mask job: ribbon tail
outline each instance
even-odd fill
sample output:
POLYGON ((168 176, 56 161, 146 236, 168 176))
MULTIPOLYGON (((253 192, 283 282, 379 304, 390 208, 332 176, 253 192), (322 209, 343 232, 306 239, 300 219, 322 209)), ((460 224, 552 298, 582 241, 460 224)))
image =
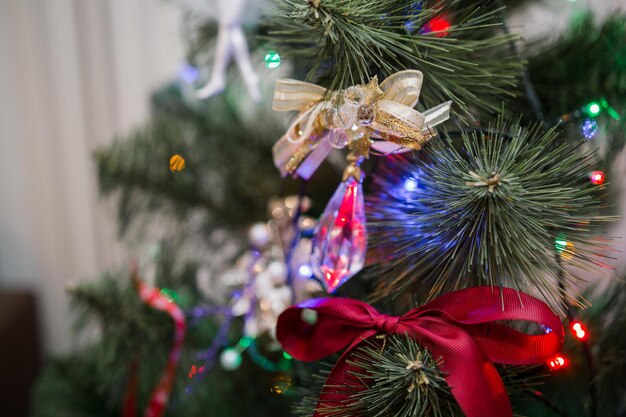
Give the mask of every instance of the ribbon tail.
POLYGON ((449 119, 450 115, 450 110, 452 101, 447 101, 432 108, 425 111, 423 114, 425 116, 424 125, 425 128, 432 128, 441 123, 449 119))
POLYGON ((295 171, 294 175, 298 176, 308 181, 333 149, 328 140, 328 136, 324 135, 321 140, 319 140, 310 154, 302 162, 295 171))
POLYGON ((446 381, 453 395, 466 417, 513 417, 510 401, 503 382, 495 367, 478 345, 467 332, 435 318, 424 318, 422 324, 429 329, 416 336, 431 352, 435 358, 442 360, 440 368, 444 373, 446 381))
POLYGON ((468 358, 459 357, 454 367, 446 366, 446 358, 450 359, 449 355, 443 358, 444 364, 441 368, 447 373, 446 381, 463 412, 466 417, 513 417, 512 407, 503 382, 494 365, 483 356, 483 360, 473 363, 468 358))
POLYGON ((402 145, 383 140, 381 141, 374 141, 370 147, 380 153, 385 155, 405 153, 408 152, 413 151, 414 149, 402 146, 402 145))
POLYGON ((275 165, 283 177, 292 174, 308 180, 321 164, 332 149, 325 133, 316 128, 316 121, 319 114, 323 109, 325 105, 324 103, 319 103, 302 112, 292 124, 285 135, 273 146, 273 159, 275 165))
POLYGON ((318 138, 314 136, 301 143, 293 143, 285 135, 272 147, 274 163, 283 177, 290 175, 298 176, 306 180, 310 178, 319 167, 331 151, 332 149, 326 134, 318 138))
POLYGON ((292 173, 288 168, 288 166, 292 158, 296 157, 298 150, 304 146, 308 148, 307 144, 290 142, 285 134, 275 143, 272 149, 274 164, 283 178, 292 173))

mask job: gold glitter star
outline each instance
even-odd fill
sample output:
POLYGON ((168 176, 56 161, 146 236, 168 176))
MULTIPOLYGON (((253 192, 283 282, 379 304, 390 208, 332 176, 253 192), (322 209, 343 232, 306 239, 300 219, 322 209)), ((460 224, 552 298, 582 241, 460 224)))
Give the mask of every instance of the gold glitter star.
POLYGON ((375 102, 381 99, 384 93, 379 87, 378 80, 377 76, 374 76, 369 82, 369 83, 362 86, 365 93, 365 98, 363 104, 370 104, 375 102))

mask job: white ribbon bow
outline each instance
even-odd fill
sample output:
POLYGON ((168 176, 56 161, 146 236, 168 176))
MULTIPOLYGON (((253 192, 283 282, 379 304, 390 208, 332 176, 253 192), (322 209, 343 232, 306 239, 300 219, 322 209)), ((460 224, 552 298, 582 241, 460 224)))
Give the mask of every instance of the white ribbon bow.
POLYGON ((352 138, 366 136, 372 140, 371 147, 378 152, 385 154, 419 150, 431 136, 430 129, 448 119, 452 101, 448 101, 422 113, 413 108, 418 101, 424 75, 418 70, 406 70, 395 73, 379 84, 376 77, 367 84, 350 87, 346 90, 329 92, 323 87, 310 83, 289 79, 277 79, 274 96, 273 107, 275 111, 291 111, 296 110, 300 112, 284 135, 273 147, 274 161, 283 176, 293 174, 308 180, 334 147, 342 147, 352 138), (334 130, 335 138, 345 136, 345 143, 330 139, 334 130))

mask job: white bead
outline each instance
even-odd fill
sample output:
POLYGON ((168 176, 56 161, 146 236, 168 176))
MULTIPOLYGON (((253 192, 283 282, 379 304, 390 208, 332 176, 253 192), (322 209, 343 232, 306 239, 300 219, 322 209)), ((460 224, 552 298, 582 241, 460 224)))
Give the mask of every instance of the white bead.
POLYGON ((221 353, 220 358, 220 363, 223 369, 230 371, 237 369, 241 364, 241 354, 233 348, 227 348, 221 353))
POLYGON ((254 338, 258 337, 260 333, 259 324, 256 318, 255 317, 251 317, 245 322, 244 327, 244 335, 254 338))
POLYGON ((249 240, 252 246, 261 249, 265 247, 270 241, 270 237, 269 230, 267 224, 263 223, 256 223, 250 228, 249 233, 249 240))
POLYGON ((361 86, 352 86, 347 88, 344 92, 344 99, 346 103, 357 106, 364 100, 365 96, 365 92, 361 86))
POLYGON ((349 128, 355 123, 357 115, 357 108, 351 104, 345 103, 340 106, 333 119, 333 123, 335 127, 342 128, 349 128))
POLYGON ((250 300, 242 297, 236 300, 231 309, 231 313, 236 317, 241 316, 247 313, 250 309, 250 300))
POLYGON ((333 148, 339 149, 343 149, 348 143, 349 139, 344 128, 337 128, 331 130, 328 136, 328 141, 333 148))
POLYGON ((272 292, 274 286, 271 274, 266 270, 259 272, 255 278, 254 282, 254 286, 257 297, 262 298, 272 292))
POLYGON ((286 281, 287 277, 287 270, 286 266, 283 262, 277 261, 273 261, 268 265, 267 269, 272 277, 272 281, 274 285, 278 285, 282 284, 286 281))

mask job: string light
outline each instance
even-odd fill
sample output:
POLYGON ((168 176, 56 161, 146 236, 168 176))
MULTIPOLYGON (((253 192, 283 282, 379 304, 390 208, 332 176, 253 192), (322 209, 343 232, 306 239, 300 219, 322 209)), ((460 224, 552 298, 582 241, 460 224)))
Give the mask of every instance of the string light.
POLYGON ((179 72, 179 77, 185 82, 189 84, 193 83, 197 80, 199 76, 199 72, 196 68, 191 65, 186 63, 181 68, 179 72))
POLYGON ((439 16, 435 17, 428 21, 420 31, 421 34, 425 34, 429 33, 434 32, 434 36, 439 37, 445 37, 449 35, 448 31, 452 25, 450 23, 445 17, 439 16))
POLYGON ((403 186, 406 192, 413 192, 417 190, 418 188, 418 182, 416 179, 412 178, 408 178, 404 180, 403 186))
POLYGON ((606 99, 602 98, 600 101, 601 107, 607 111, 607 112, 613 119, 618 120, 621 118, 619 114, 613 107, 609 105, 606 99))
POLYGON ((302 264, 298 269, 299 274, 304 277, 310 277, 313 275, 313 271, 310 265, 306 264, 302 264))
POLYGON ((556 238, 555 243, 555 248, 558 253, 561 253, 566 250, 568 243, 566 239, 565 240, 565 235, 561 234, 556 238))
POLYGON ((271 50, 266 53, 266 54, 264 58, 265 64, 267 68, 272 69, 278 68, 281 64, 281 58, 279 54, 275 51, 271 50))
POLYGON ((589 102, 584 108, 585 112, 591 117, 597 117, 600 113, 602 109, 602 108, 598 102, 589 102))
POLYGON ((557 252, 563 259, 568 260, 572 259, 574 255, 574 251, 575 245, 567 240, 564 234, 559 234, 555 240, 555 248, 557 252))
POLYGON ((568 361, 566 357, 560 354, 555 356, 555 357, 548 361, 548 366, 549 366, 551 370, 559 370, 564 368, 568 365, 568 361))
POLYGON ((597 170, 599 171, 593 171, 590 176, 590 180, 592 184, 597 185, 602 185, 605 181, 605 175, 603 171, 597 170))
POLYGON ((196 365, 192 365, 189 372, 188 373, 188 378, 191 379, 198 374, 201 374, 205 372, 206 370, 205 366, 201 366, 197 367, 196 365))
POLYGON ((584 341, 587 339, 588 335, 586 328, 580 321, 575 321, 571 323, 570 328, 572 332, 573 335, 577 338, 582 341, 584 341))
POLYGON ((408 16, 409 18, 405 24, 405 29, 410 33, 414 32, 416 20, 415 19, 423 9, 423 1, 413 1, 408 4, 404 6, 404 14, 408 16))
POLYGON ((597 133, 597 121, 593 119, 587 118, 582 122, 580 127, 582 135, 587 139, 592 139, 597 133))

